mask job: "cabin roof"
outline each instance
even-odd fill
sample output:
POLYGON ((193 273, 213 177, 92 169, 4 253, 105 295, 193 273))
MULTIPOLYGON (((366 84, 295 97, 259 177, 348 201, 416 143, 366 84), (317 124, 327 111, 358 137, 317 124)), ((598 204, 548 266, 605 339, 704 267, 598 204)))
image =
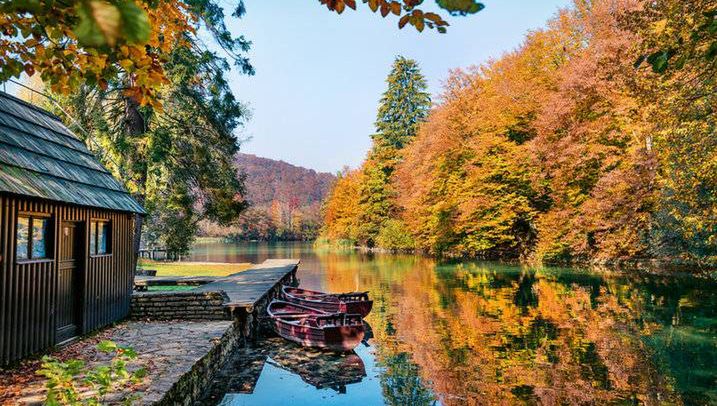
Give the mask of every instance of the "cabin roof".
POLYGON ((85 206, 145 214, 144 210, 131 196, 128 192, 96 158, 87 148, 84 142, 79 139, 53 114, 38 107, 25 102, 6 93, 0 91, 0 192, 5 192, 85 206))

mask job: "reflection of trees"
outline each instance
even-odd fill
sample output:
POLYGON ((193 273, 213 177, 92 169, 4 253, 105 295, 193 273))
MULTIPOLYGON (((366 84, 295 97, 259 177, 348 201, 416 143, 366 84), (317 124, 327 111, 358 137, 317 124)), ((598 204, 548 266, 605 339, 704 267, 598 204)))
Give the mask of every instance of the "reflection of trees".
POLYGON ((327 287, 334 291, 355 289, 356 280, 360 280, 360 289, 370 289, 376 302, 370 320, 376 334, 377 358, 387 369, 382 381, 387 401, 410 399, 432 400, 431 393, 447 405, 510 403, 518 402, 556 404, 641 402, 651 404, 681 402, 675 391, 676 380, 668 376, 663 360, 667 360, 668 367, 688 361, 657 353, 650 340, 662 340, 664 315, 654 313, 655 300, 662 300, 653 288, 644 289, 643 282, 571 272, 538 271, 509 267, 473 265, 437 265, 425 259, 378 256, 368 263, 358 255, 335 257, 327 254, 319 257, 327 275, 327 287), (422 382, 430 386, 430 392, 424 389, 422 382))
MULTIPOLYGON (((326 288, 332 292, 371 289, 371 297, 374 301, 373 311, 367 318, 372 327, 375 342, 381 343, 376 349, 377 363, 385 369, 380 378, 385 402, 390 405, 431 405, 435 403, 435 397, 422 380, 420 373, 420 367, 413 362, 409 354, 401 349, 406 347, 396 338, 396 328, 394 320, 395 310, 401 306, 394 301, 403 297, 402 282, 405 275, 417 269, 431 270, 433 266, 430 260, 409 256, 397 256, 379 255, 367 257, 359 255, 340 255, 324 253, 319 256, 326 273, 326 288)), ((431 276, 431 272, 422 272, 423 275, 431 276)))
POLYGON ((382 357, 381 364, 385 369, 381 377, 381 385, 383 389, 384 400, 390 405, 410 405, 414 406, 429 405, 433 405, 435 401, 433 394, 426 388, 421 380, 419 373, 419 367, 411 361, 410 355, 404 352, 387 355, 382 357))

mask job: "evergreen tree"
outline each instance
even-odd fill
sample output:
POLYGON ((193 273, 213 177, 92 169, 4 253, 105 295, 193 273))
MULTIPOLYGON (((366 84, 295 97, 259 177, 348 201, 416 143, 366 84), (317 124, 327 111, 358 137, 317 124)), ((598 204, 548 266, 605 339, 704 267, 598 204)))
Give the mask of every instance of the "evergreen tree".
POLYGON ((363 169, 363 181, 360 188, 358 238, 360 243, 369 246, 373 246, 386 221, 398 216, 398 208, 395 202, 396 194, 391 184, 391 178, 396 167, 401 160, 401 150, 415 137, 419 124, 426 119, 431 105, 430 95, 426 92, 427 84, 416 61, 399 56, 394 62, 387 80, 388 88, 381 98, 375 125, 376 133, 372 135, 373 145, 363 169))

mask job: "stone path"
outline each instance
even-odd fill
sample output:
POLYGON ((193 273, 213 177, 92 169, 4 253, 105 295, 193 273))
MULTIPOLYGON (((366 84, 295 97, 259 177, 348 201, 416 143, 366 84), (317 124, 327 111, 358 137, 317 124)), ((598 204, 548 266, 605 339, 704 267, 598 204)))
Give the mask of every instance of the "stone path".
MULTIPOLYGON (((135 370, 142 367, 147 368, 148 373, 143 382, 124 393, 116 394, 106 399, 111 403, 119 402, 130 395, 139 395, 133 404, 148 404, 160 400, 178 379, 187 372, 218 343, 221 337, 232 325, 232 321, 166 322, 149 322, 131 321, 107 329, 94 336, 89 337, 59 350, 53 355, 60 359, 77 358, 83 359, 91 366, 107 360, 108 356, 95 349, 96 345, 99 341, 107 339, 122 345, 129 345, 138 353, 138 357, 129 365, 128 369, 135 370)), ((40 362, 36 360, 25 362, 15 369, 7 371, 0 370, 0 405, 40 404, 45 397, 44 378, 33 374, 40 366, 40 362)))

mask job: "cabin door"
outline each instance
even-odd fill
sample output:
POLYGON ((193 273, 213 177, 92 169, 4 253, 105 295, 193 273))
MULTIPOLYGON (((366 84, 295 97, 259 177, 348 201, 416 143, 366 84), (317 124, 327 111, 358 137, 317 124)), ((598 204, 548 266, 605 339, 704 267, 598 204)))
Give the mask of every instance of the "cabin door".
POLYGON ((56 310, 56 343, 60 343, 76 336, 80 333, 81 317, 82 274, 84 263, 84 232, 83 223, 66 221, 61 223, 60 233, 58 277, 58 294, 56 310))

